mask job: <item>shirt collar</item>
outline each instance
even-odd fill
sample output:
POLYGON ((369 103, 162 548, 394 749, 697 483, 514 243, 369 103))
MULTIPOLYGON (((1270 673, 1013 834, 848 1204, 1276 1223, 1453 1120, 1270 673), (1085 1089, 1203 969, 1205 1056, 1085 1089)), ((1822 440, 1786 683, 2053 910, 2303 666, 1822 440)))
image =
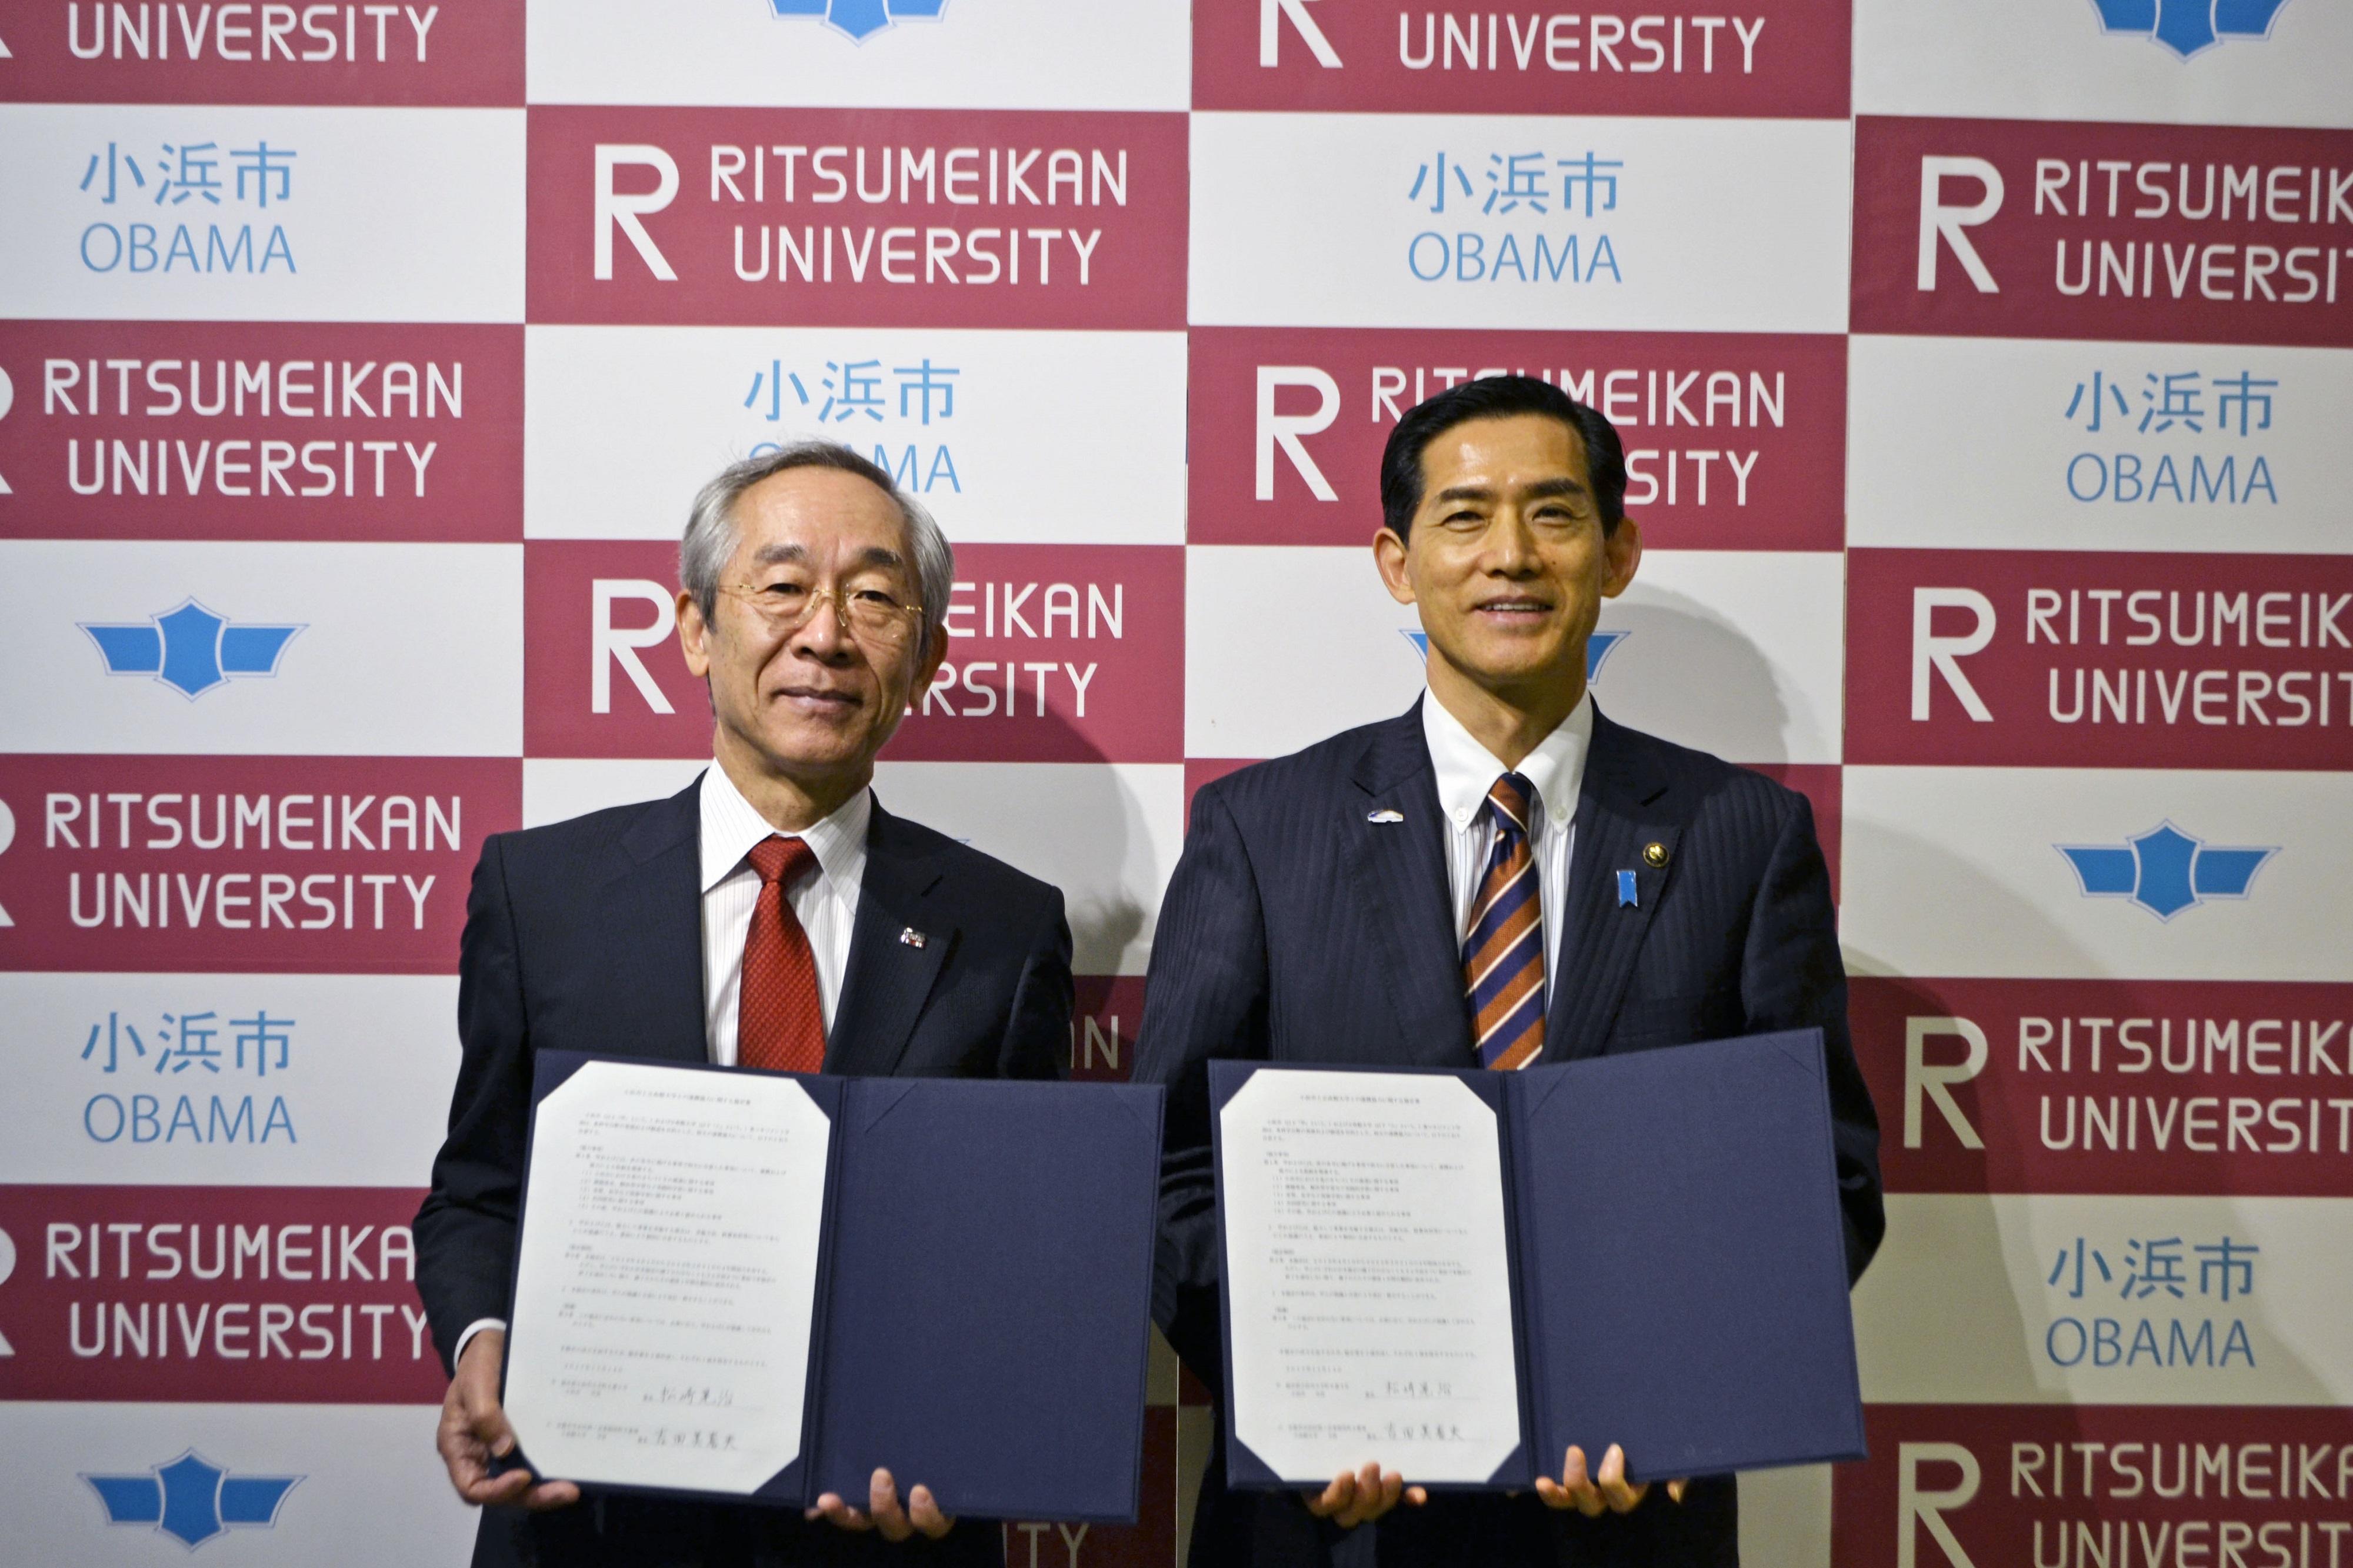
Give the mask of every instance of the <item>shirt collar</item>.
MULTIPOLYGON (((744 796, 716 762, 703 773, 699 796, 700 818, 701 889, 706 893, 742 866, 750 848, 777 832, 744 796)), ((838 886, 855 889, 861 879, 872 805, 871 789, 860 789, 832 813, 796 836, 808 842, 822 875, 838 886)))
POLYGON ((1546 822, 1566 825, 1573 816, 1593 729, 1593 707, 1588 690, 1574 710, 1513 770, 1506 769, 1434 695, 1426 691, 1421 708, 1425 741, 1431 757, 1441 807, 1459 828, 1474 821, 1497 777, 1514 770, 1530 781, 1542 803, 1546 822))

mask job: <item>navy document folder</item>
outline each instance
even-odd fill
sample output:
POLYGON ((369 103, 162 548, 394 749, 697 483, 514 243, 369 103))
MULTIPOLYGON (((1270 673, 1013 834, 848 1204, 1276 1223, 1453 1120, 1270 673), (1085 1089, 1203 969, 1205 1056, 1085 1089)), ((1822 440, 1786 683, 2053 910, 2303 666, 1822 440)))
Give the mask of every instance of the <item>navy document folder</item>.
POLYGON ((526 1461, 541 1473, 607 1489, 806 1507, 828 1491, 862 1509, 874 1468, 890 1467, 902 1493, 921 1483, 953 1514, 1129 1523, 1137 1515, 1162 1108, 1158 1087, 934 1079, 841 1079, 542 1052, 539 1058, 506 1369, 506 1399, 526 1461))
POLYGON ((1515 1073, 1312 1068, 1214 1060, 1210 1065, 1224 1297, 1229 1478, 1235 1486, 1314 1486, 1371 1460, 1402 1470, 1408 1482, 1467 1489, 1525 1489, 1580 1445, 1590 1466, 1620 1443, 1632 1479, 1655 1480, 1864 1457, 1864 1438, 1820 1034, 1810 1029, 1533 1067, 1515 1073))

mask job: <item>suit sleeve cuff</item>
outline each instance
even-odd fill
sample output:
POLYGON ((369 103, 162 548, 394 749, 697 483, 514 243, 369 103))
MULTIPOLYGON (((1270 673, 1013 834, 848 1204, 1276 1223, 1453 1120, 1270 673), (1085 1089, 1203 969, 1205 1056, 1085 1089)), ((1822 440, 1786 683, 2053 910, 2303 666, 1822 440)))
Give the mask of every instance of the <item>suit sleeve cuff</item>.
POLYGON ((457 1339, 451 1360, 452 1366, 461 1361, 468 1345, 476 1335, 487 1330, 494 1330, 503 1332, 508 1326, 506 1321, 493 1318, 484 1318, 470 1323, 457 1339))

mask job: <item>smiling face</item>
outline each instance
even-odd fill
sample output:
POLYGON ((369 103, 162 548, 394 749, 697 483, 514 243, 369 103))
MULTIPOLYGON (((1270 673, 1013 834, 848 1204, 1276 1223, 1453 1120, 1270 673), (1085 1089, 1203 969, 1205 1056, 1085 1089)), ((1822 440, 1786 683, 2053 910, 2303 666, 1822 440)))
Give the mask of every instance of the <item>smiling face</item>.
POLYGON ((1415 605, 1429 640, 1429 677, 1433 692, 1460 714, 1457 698, 1492 702, 1540 723, 1539 736, 1569 712, 1584 694, 1586 648, 1603 599, 1620 594, 1633 577, 1641 552, 1639 524, 1626 517, 1605 536, 1582 438, 1572 426, 1544 414, 1525 414, 1467 421, 1442 431, 1423 447, 1423 493, 1405 540, 1385 528, 1376 539, 1377 563, 1394 598, 1415 605))
POLYGON ((689 595, 680 595, 679 625, 689 670, 707 679, 717 724, 713 749, 733 777, 765 777, 821 804, 846 798, 871 777, 873 759, 898 725, 912 697, 928 685, 945 649, 941 630, 913 616, 898 640, 854 632, 840 608, 859 595, 886 595, 900 605, 913 606, 921 600, 903 520, 890 496, 854 473, 803 466, 775 474, 742 493, 733 510, 736 542, 708 618, 689 595), (799 600, 810 592, 829 595, 798 628, 785 630, 761 605, 799 600))

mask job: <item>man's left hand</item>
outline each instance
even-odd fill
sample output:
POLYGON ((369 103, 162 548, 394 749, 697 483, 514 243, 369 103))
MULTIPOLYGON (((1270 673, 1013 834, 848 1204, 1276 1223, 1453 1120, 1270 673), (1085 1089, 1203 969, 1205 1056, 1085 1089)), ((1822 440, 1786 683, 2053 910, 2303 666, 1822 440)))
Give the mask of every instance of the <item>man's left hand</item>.
POLYGON ((822 1518, 840 1529, 859 1532, 876 1531, 886 1540, 902 1542, 918 1532, 930 1539, 943 1538, 955 1524, 955 1517, 943 1513, 928 1489, 919 1483, 912 1489, 905 1506, 902 1507, 892 1471, 879 1468, 871 1479, 868 1509, 863 1511, 850 1508, 839 1494, 824 1493, 805 1516, 812 1520, 822 1518))
MULTIPOLYGON (((1631 1483, 1625 1478, 1626 1464, 1622 1446, 1614 1444, 1606 1451, 1598 1473, 1589 1475, 1582 1447, 1574 1445, 1567 1449, 1562 1480, 1556 1482, 1547 1476, 1538 1476, 1534 1489, 1547 1507, 1556 1510, 1573 1509, 1588 1518, 1599 1517, 1605 1512, 1627 1513, 1641 1503, 1650 1489, 1649 1483, 1631 1483)), ((1680 1505, 1689 1481, 1677 1479, 1665 1487, 1670 1498, 1680 1505)))

